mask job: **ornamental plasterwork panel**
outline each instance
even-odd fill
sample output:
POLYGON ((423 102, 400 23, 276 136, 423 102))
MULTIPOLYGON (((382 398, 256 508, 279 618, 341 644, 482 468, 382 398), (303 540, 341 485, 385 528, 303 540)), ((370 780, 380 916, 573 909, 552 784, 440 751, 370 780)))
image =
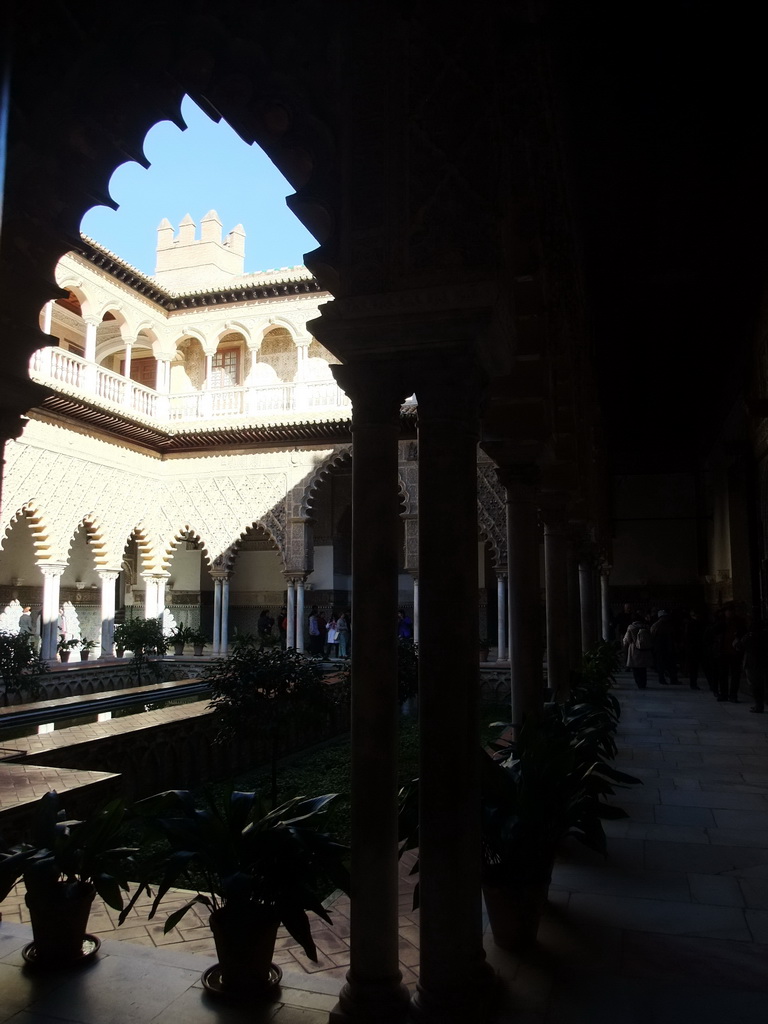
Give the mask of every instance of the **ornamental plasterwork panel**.
POLYGON ((478 523, 480 530, 490 543, 494 557, 494 561, 497 566, 506 563, 506 502, 503 488, 498 479, 492 462, 481 462, 478 466, 477 476, 478 482, 478 523))

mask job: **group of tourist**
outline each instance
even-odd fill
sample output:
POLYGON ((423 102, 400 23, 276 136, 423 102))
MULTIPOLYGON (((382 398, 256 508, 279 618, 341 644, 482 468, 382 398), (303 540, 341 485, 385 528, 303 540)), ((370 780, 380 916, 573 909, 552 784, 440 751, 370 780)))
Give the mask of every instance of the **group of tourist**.
POLYGON ((653 609, 647 613, 626 604, 614 620, 615 638, 622 643, 627 655, 626 666, 631 669, 637 688, 646 689, 649 669, 656 671, 660 685, 678 685, 680 673, 687 677, 691 689, 700 690, 699 679, 703 678, 717 701, 738 703, 742 676, 746 675, 755 703, 749 710, 760 714, 764 709, 764 679, 768 647, 764 630, 756 623, 750 624, 746 616, 735 602, 727 602, 712 615, 704 608, 691 608, 683 618, 664 609, 653 609))
POLYGON ((331 610, 328 619, 319 611, 318 606, 312 605, 308 622, 309 644, 309 653, 314 657, 338 658, 347 659, 350 653, 351 633, 351 615, 349 610, 342 611, 338 616, 335 610, 331 610))

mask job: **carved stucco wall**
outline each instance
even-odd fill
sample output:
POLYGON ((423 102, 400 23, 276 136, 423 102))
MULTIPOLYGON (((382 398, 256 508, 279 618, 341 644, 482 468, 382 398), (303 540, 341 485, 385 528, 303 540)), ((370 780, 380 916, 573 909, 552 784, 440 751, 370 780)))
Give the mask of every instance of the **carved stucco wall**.
POLYGON ((94 541, 93 552, 97 567, 119 568, 126 542, 135 530, 143 537, 144 570, 163 571, 178 538, 187 530, 200 537, 208 561, 227 554, 255 521, 264 527, 284 558, 288 546, 286 508, 300 508, 305 487, 321 465, 334 456, 334 447, 297 450, 230 454, 164 461, 41 421, 31 420, 20 440, 7 444, 3 510, 0 516, 0 535, 4 543, 12 522, 25 506, 34 509, 36 531, 42 539, 37 548, 37 558, 66 564, 73 535, 81 522, 88 521, 94 541))
MULTIPOLYGON (((68 565, 72 540, 79 526, 85 523, 96 568, 120 568, 127 540, 135 533, 142 554, 138 571, 163 571, 168 567, 179 540, 190 534, 198 538, 209 564, 231 565, 240 541, 254 522, 264 528, 279 552, 284 568, 300 574, 313 571, 312 511, 318 489, 334 467, 353 456, 349 445, 229 454, 162 460, 40 420, 30 419, 20 440, 7 443, 3 507, 0 517, 0 550, 6 543, 13 522, 28 509, 37 560, 68 565)), ((506 565, 505 498, 492 463, 481 458, 478 467, 478 515, 481 534, 489 541, 496 566, 506 565)), ((418 511, 418 449, 414 442, 400 443, 400 488, 406 527, 406 567, 415 571, 418 565, 417 519, 418 511)))

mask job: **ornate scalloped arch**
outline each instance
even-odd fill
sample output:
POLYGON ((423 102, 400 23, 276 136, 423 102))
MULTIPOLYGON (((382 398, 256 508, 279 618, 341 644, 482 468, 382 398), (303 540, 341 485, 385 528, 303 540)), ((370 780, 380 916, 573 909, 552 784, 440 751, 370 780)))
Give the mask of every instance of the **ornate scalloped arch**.
POLYGON ((0 551, 3 547, 14 523, 23 519, 27 521, 32 537, 36 557, 37 561, 48 561, 51 557, 51 550, 52 544, 51 533, 44 515, 33 502, 28 502, 16 511, 9 520, 3 534, 0 538, 0 551))
POLYGON ((333 469, 346 462, 350 462, 352 457, 352 445, 347 445, 328 456, 315 470, 306 483, 302 490, 299 506, 299 516, 308 517, 311 513, 311 509, 319 486, 329 476, 333 469))
POLYGON ((210 567, 212 563, 212 557, 208 545, 202 538, 199 532, 187 523, 176 531, 170 540, 162 544, 161 568, 168 572, 176 549, 185 540, 192 539, 198 544, 203 554, 206 564, 210 567))
POLYGON ((98 516, 89 514, 83 517, 70 537, 68 555, 71 550, 76 531, 81 526, 85 529, 89 542, 96 569, 111 569, 113 566, 106 540, 107 532, 98 516))
POLYGON ((140 523, 129 532, 126 545, 132 538, 136 539, 140 563, 139 571, 154 572, 162 571, 162 556, 158 557, 155 544, 153 544, 146 527, 140 523))
POLYGON ((271 513, 267 513, 263 518, 256 520, 235 539, 226 552, 223 552, 221 558, 223 563, 221 567, 231 571, 242 542, 245 538, 248 530, 255 526, 261 528, 268 536, 280 557, 284 568, 286 564, 284 551, 280 541, 282 530, 277 521, 271 513))

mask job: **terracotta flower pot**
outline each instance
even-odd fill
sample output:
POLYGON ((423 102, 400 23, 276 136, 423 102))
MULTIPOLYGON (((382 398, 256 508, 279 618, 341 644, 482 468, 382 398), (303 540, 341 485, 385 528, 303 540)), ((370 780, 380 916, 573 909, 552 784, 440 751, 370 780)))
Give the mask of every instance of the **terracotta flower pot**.
POLYGON ((88 920, 96 890, 90 885, 75 886, 57 882, 51 889, 42 893, 26 893, 25 901, 30 913, 30 921, 32 927, 36 962, 46 966, 65 966, 82 960, 88 920))
POLYGON ((70 651, 67 650, 59 652, 60 656, 61 663, 68 663, 70 656, 70 651))
POLYGON ((532 948, 535 943, 541 916, 547 901, 549 883, 535 883, 497 887, 484 884, 482 888, 491 929, 495 944, 501 948, 518 953, 524 953, 532 948))
POLYGON ((90 657, 90 650, 86 649, 82 650, 81 651, 81 660, 84 661, 88 661, 90 657))
POLYGON ((212 913, 209 922, 214 938, 224 991, 234 994, 258 991, 269 987, 271 982, 271 963, 280 919, 268 911, 255 915, 253 911, 228 905, 212 913))
POLYGON ((174 656, 178 657, 182 656, 184 652, 184 643, 174 643, 173 648, 174 646, 174 656))

